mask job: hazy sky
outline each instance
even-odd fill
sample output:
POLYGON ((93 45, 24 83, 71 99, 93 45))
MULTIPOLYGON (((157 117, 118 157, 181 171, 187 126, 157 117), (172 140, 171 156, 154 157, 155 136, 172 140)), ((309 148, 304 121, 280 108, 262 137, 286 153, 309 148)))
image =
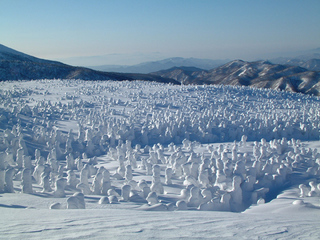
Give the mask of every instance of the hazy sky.
POLYGON ((270 56, 274 53, 311 49, 320 47, 320 0, 27 0, 0 0, 0 43, 19 51, 42 58, 63 60, 68 63, 83 65, 112 64, 135 64, 143 61, 156 60, 171 57, 190 57, 215 59, 236 58, 251 60, 270 56), (77 57, 87 57, 82 59, 77 57))

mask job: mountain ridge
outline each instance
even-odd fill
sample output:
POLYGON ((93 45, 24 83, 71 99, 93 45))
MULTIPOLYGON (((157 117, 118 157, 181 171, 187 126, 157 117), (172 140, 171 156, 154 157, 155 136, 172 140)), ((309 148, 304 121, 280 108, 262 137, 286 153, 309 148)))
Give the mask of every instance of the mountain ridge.
POLYGON ((144 74, 122 73, 97 71, 88 68, 71 66, 60 62, 37 58, 12 49, 0 44, 0 81, 11 80, 21 80, 44 79, 72 79, 95 80, 116 80, 120 81, 125 80, 138 80, 153 81, 167 83, 180 84, 172 79, 167 79, 159 76, 144 74))
POLYGON ((210 70, 188 71, 182 68, 173 68, 152 73, 152 74, 173 79, 178 81, 182 84, 217 84, 226 85, 245 86, 261 88, 269 88, 279 90, 284 90, 292 92, 309 94, 320 96, 320 73, 317 71, 310 71, 304 68, 297 66, 274 64, 269 61, 259 61, 249 62, 241 60, 235 60, 218 67, 210 70))
POLYGON ((301 53, 291 57, 281 57, 270 59, 271 62, 277 64, 285 64, 303 67, 309 70, 314 71, 320 71, 320 48, 317 48, 306 51, 300 52, 301 53))
POLYGON ((149 73, 171 68, 174 67, 195 67, 207 70, 217 67, 231 60, 219 60, 205 59, 191 58, 173 57, 171 58, 167 58, 162 60, 156 61, 143 62, 135 65, 110 65, 92 66, 89 67, 96 70, 105 71, 128 72, 135 73, 149 73))
MULTIPOLYGON (((126 80, 130 81, 135 80, 153 81, 165 83, 180 84, 214 84, 244 86, 275 89, 320 96, 320 71, 311 71, 303 67, 284 64, 277 64, 263 60, 250 62, 239 59, 227 62, 221 66, 213 68, 208 70, 194 66, 174 66, 168 69, 153 72, 149 74, 137 73, 104 72, 82 67, 75 67, 59 62, 37 58, 12 49, 0 44, 0 81, 11 80, 53 79, 72 79, 95 80, 110 80, 121 81, 126 80)), ((176 64, 178 60, 184 62, 185 58, 170 58, 162 61, 164 67, 168 63, 176 64)), ((310 65, 318 64, 317 60, 311 60, 310 65)))

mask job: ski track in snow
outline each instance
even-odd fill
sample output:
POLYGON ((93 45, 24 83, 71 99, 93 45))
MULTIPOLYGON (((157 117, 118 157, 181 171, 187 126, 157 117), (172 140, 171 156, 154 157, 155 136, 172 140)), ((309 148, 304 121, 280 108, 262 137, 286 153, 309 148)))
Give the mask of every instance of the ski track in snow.
MULTIPOLYGON (((246 88, 214 86, 177 86, 136 81, 128 82, 66 80, 0 81, 0 152, 2 161, 0 167, 0 239, 197 239, 320 239, 320 211, 319 200, 320 192, 311 194, 309 182, 320 183, 319 155, 320 103, 319 98, 300 94, 246 88), (136 186, 143 178, 149 187, 159 178, 165 193, 157 193, 158 199, 151 199, 149 204, 122 200, 115 204, 97 204, 103 194, 84 194, 86 209, 67 209, 69 196, 81 190, 71 186, 71 174, 67 175, 68 155, 72 160, 81 159, 95 169, 88 181, 93 192, 96 171, 102 166, 109 171, 114 195, 123 194, 122 185, 131 185, 131 190, 141 196, 143 191, 136 186), (48 156, 55 158, 59 164, 64 167, 62 176, 68 185, 65 191, 66 197, 54 197, 54 191, 42 191, 43 186, 32 179, 32 194, 24 193, 21 180, 22 167, 18 168, 19 148, 29 157, 32 171, 41 157, 46 160, 48 156), (225 194, 232 194, 231 201, 239 198, 237 181, 245 182, 249 173, 241 173, 239 159, 243 160, 247 172, 255 160, 267 165, 259 170, 263 174, 274 177, 270 182, 257 175, 257 189, 244 191, 243 200, 223 212, 219 199, 225 194), (204 163, 204 159, 210 159, 210 167, 228 177, 222 182, 200 183, 200 178, 192 179, 191 163, 204 163), (180 190, 185 189, 191 192, 195 183, 201 191, 207 189, 213 193, 212 202, 193 206, 191 200, 180 196, 180 190), (4 192, 4 174, 10 165, 16 170, 13 185, 15 194, 4 192), (132 177, 128 169, 121 169, 121 164, 135 164, 125 156, 123 161, 120 155, 126 154, 125 148, 137 153, 137 168, 132 167, 132 177), (267 186, 271 195, 258 195, 268 201, 264 204, 250 201, 254 191, 267 186), (172 184, 164 184, 166 168, 173 168, 172 184), (178 210, 175 204, 180 200, 186 201, 188 210, 184 211, 178 210), (178 158, 175 154, 182 154, 190 164, 178 166, 178 158), (61 203, 61 209, 48 209, 53 203, 61 203), (305 184, 304 196, 300 197, 299 184, 305 184), (35 149, 41 150, 38 160, 35 155, 35 149), (156 158, 152 153, 162 149, 156 158), (228 169, 238 168, 235 172, 228 173, 228 169), (224 166, 218 167, 220 156, 224 166), (156 165, 160 166, 160 172, 156 173, 156 165), (219 186, 220 190, 214 189, 212 185, 219 186), (170 203, 175 205, 168 211, 170 203), (247 142, 241 137, 247 135, 247 142), (201 208, 213 211, 199 211, 201 208), (139 144, 142 150, 134 147, 139 144), (233 151, 240 155, 234 157, 233 151), (245 152, 249 158, 245 160, 245 152)), ((74 166, 75 178, 79 180, 81 171, 74 166)), ((56 179, 50 175, 50 183, 53 190, 56 179)), ((28 164, 27 157, 23 164, 28 164)))

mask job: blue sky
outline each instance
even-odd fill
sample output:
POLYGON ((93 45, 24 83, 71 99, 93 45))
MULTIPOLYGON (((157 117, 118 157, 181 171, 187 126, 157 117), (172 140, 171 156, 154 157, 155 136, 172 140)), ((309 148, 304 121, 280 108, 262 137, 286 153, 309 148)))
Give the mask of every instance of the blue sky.
POLYGON ((170 57, 189 57, 219 59, 225 58, 251 60, 270 57, 279 53, 312 49, 320 47, 320 0, 314 0, 140 0, 12 0, 0 0, 0 28, 1 44, 38 57, 50 59, 58 59, 68 63, 82 65, 119 64, 131 64, 170 57))

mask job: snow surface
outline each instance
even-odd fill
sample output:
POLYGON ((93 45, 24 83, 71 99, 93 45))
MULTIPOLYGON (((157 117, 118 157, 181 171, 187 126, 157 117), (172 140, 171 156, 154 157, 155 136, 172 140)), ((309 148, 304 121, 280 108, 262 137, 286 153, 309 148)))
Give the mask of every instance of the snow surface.
POLYGON ((320 239, 320 153, 319 131, 320 105, 319 98, 298 94, 248 88, 213 86, 177 86, 136 81, 128 82, 65 80, 1 81, 0 88, 0 239, 154 239, 222 239, 320 239), (13 192, 9 192, 10 186, 9 174, 13 174, 13 192), (33 193, 21 193, 27 191, 31 185, 33 193), (28 170, 34 175, 29 177, 28 170))

